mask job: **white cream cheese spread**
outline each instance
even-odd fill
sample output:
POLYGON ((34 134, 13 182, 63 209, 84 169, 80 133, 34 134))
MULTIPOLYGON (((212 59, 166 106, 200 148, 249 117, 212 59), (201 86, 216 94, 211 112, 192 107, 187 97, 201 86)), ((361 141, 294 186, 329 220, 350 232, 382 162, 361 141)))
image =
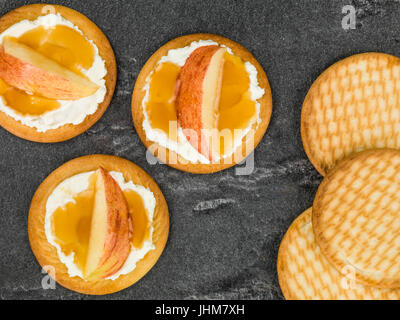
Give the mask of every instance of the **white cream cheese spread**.
MULTIPOLYGON (((69 178, 60 183, 53 191, 49 197, 46 204, 45 227, 45 233, 48 242, 57 249, 57 253, 60 260, 67 268, 69 276, 73 277, 77 276, 83 278, 83 273, 77 266, 74 261, 74 252, 67 256, 62 251, 60 246, 56 243, 52 228, 52 216, 56 210, 70 202, 74 202, 74 196, 88 189, 90 181, 89 180, 94 171, 80 173, 69 178)), ((126 182, 121 172, 111 171, 110 174, 118 184, 123 191, 129 189, 134 191, 139 194, 142 199, 147 212, 150 223, 153 224, 153 217, 156 204, 156 200, 153 193, 148 189, 140 185, 136 185, 131 181, 126 182)), ((113 280, 117 279, 121 275, 126 274, 135 269, 137 262, 144 258, 147 253, 155 248, 151 238, 154 230, 153 225, 150 230, 150 234, 149 239, 145 240, 142 247, 139 250, 132 246, 130 254, 124 264, 118 272, 107 278, 113 280)))
MULTIPOLYGON (((146 105, 149 101, 151 77, 153 73, 153 70, 148 76, 144 87, 145 95, 142 101, 142 106, 144 115, 143 128, 148 139, 159 144, 159 145, 175 152, 188 161, 195 163, 209 164, 210 162, 206 157, 198 152, 188 141, 183 133, 182 128, 178 127, 178 141, 171 140, 166 133, 158 129, 153 128, 150 123, 148 114, 146 109, 146 105)), ((255 122, 260 124, 260 105, 257 101, 265 94, 265 90, 259 86, 257 78, 258 73, 254 65, 249 62, 245 62, 245 67, 249 76, 250 84, 249 90, 251 95, 251 100, 255 102, 256 108, 256 114, 254 120, 249 123, 248 127, 242 130, 240 135, 234 137, 233 147, 229 153, 223 155, 224 159, 232 156, 236 150, 242 143, 242 139, 248 134, 255 122)), ((182 48, 168 50, 168 53, 159 60, 156 66, 166 62, 170 62, 182 67, 191 53, 199 47, 211 45, 219 45, 218 43, 210 40, 201 40, 192 42, 189 46, 182 48)), ((223 45, 220 46, 227 48, 228 53, 233 54, 232 49, 223 45)))
MULTIPOLYGON (((4 99, 0 99, 0 110, 9 116, 27 126, 35 128, 39 132, 46 132, 47 130, 56 129, 64 125, 69 124, 77 125, 84 121, 87 116, 95 113, 100 103, 103 102, 107 91, 104 78, 107 73, 104 60, 100 57, 98 48, 91 40, 86 38, 86 40, 93 46, 95 53, 94 64, 87 70, 83 69, 81 72, 100 87, 93 95, 77 100, 70 101, 58 100, 60 107, 56 109, 40 115, 24 115, 19 113, 5 104, 4 99)), ((25 20, 18 22, 0 34, 0 44, 5 36, 18 38, 26 32, 41 26, 48 28, 60 25, 64 25, 74 29, 83 35, 82 31, 75 25, 58 14, 50 14, 38 17, 35 21, 25 20)))

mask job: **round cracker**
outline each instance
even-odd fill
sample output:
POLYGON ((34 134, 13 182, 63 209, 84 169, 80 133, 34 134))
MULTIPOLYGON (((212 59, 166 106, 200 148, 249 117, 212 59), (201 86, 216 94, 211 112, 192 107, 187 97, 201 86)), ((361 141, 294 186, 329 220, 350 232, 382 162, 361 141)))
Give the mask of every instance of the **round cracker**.
POLYGON ((55 280, 61 285, 71 290, 86 294, 99 295, 107 294, 119 291, 130 286, 142 278, 155 264, 161 255, 167 241, 169 230, 169 216, 167 204, 161 191, 154 180, 138 166, 127 160, 115 156, 101 155, 91 155, 74 159, 64 164, 54 171, 45 179, 37 190, 33 198, 29 212, 28 225, 28 229, 30 244, 34 254, 42 267, 51 266, 55 269, 55 280), (47 199, 58 185, 66 179, 77 174, 98 169, 100 166, 109 171, 117 171, 122 173, 126 181, 133 181, 134 184, 141 185, 153 192, 156 202, 153 221, 153 242, 155 249, 148 252, 145 257, 136 264, 136 268, 128 274, 122 275, 115 280, 106 280, 92 281, 88 282, 79 277, 70 277, 66 267, 59 259, 56 248, 48 242, 45 233, 45 220, 47 199))
POLYGON ((4 129, 21 138, 32 141, 46 143, 61 142, 72 138, 86 131, 98 121, 105 112, 111 101, 115 89, 117 69, 114 53, 108 40, 101 30, 95 24, 82 14, 72 9, 58 5, 34 4, 20 7, 8 13, 0 18, 0 34, 13 25, 23 20, 35 20, 40 16, 52 13, 60 14, 63 17, 71 22, 79 28, 88 39, 92 40, 99 50, 99 54, 105 62, 107 73, 104 77, 107 91, 103 102, 99 104, 96 112, 86 117, 79 125, 67 124, 56 129, 48 130, 44 132, 39 132, 36 128, 25 125, 4 113, 0 111, 0 124, 4 129))
POLYGON ((378 149, 365 151, 350 156, 341 162, 326 176, 318 189, 313 206, 313 226, 316 240, 326 258, 340 271, 346 268, 353 268, 358 280, 366 285, 388 288, 400 288, 400 151, 389 149, 378 149))
POLYGON ((304 148, 309 159, 320 174, 324 175, 330 170, 343 158, 353 153, 368 149, 383 148, 400 149, 400 59, 391 55, 380 53, 365 53, 352 56, 336 63, 321 74, 311 87, 304 101, 301 116, 301 134, 304 148))
MULTIPOLYGON (((140 73, 136 81, 132 97, 132 111, 133 121, 137 132, 141 140, 148 150, 151 146, 160 152, 154 154, 157 158, 157 154, 165 154, 165 159, 179 159, 173 163, 166 163, 170 166, 183 171, 194 173, 205 174, 220 171, 240 163, 244 159, 254 150, 264 135, 266 131, 270 121, 272 110, 272 95, 268 79, 262 67, 250 52, 244 47, 233 41, 221 36, 210 34, 192 34, 177 38, 167 43, 156 51, 145 64, 140 73), (247 61, 254 65, 258 73, 258 79, 259 86, 265 90, 265 94, 261 99, 257 100, 260 104, 260 116, 261 122, 253 125, 254 135, 254 144, 249 148, 244 148, 242 154, 228 164, 221 163, 209 164, 192 163, 178 155, 174 151, 167 149, 148 139, 143 128, 144 115, 142 105, 145 94, 144 88, 146 84, 146 80, 149 75, 154 69, 161 58, 167 54, 170 49, 182 48, 189 45, 194 41, 200 40, 212 40, 220 44, 231 48, 234 54, 240 57, 243 61, 247 61)), ((246 135, 242 141, 242 146, 248 141, 249 135, 246 135)), ((164 161, 160 157, 159 160, 164 161)))
POLYGON ((400 300, 400 289, 384 289, 364 286, 356 282, 351 270, 346 270, 347 276, 340 274, 327 260, 323 255, 315 241, 312 225, 312 208, 309 208, 295 220, 289 228, 282 241, 279 249, 277 266, 279 283, 282 291, 286 299, 291 300, 400 300))

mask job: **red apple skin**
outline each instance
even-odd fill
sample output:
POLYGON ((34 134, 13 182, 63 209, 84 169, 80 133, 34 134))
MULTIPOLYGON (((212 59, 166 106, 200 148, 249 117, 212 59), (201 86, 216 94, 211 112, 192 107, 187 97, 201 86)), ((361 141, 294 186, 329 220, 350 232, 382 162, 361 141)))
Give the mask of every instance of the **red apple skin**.
POLYGON ((103 181, 105 190, 105 209, 107 213, 107 228, 102 250, 102 255, 95 270, 86 273, 86 278, 91 281, 106 278, 114 274, 120 270, 129 255, 131 248, 132 224, 129 212, 129 208, 122 190, 114 179, 107 171, 100 167, 97 173, 101 175, 101 180, 97 180, 97 184, 103 181))
MULTIPOLYGON (((81 81, 75 82, 70 80, 55 73, 50 72, 44 68, 40 68, 26 61, 7 53, 4 44, 0 48, 0 78, 10 85, 21 90, 36 94, 50 99, 61 100, 76 100, 93 94, 97 91, 98 86, 86 79, 80 76, 74 74, 70 71, 58 65, 57 68, 62 69, 74 78, 79 77, 81 81)), ((23 45, 11 41, 12 46, 19 46, 25 50, 33 50, 23 45)), ((34 57, 41 56, 39 53, 34 53, 34 57)), ((43 56, 44 62, 49 60, 43 56)), ((53 65, 57 63, 49 61, 53 65)))
POLYGON ((186 61, 180 72, 178 80, 179 85, 176 102, 177 114, 179 124, 182 129, 189 129, 195 132, 199 141, 194 141, 190 135, 186 135, 191 145, 211 161, 213 157, 212 153, 202 132, 202 129, 211 129, 204 125, 203 116, 204 82, 212 60, 215 55, 222 48, 216 45, 203 46, 193 51, 186 61))

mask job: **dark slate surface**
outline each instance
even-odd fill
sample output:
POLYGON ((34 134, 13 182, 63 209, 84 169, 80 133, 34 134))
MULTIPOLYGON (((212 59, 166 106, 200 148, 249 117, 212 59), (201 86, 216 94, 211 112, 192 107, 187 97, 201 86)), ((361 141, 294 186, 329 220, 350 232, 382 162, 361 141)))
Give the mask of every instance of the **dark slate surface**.
MULTIPOLYGON (((43 179, 53 170, 68 160, 87 154, 101 153, 122 156, 138 164, 153 176, 163 191, 170 209, 171 224, 170 237, 166 248, 158 263, 139 283, 123 291, 106 297, 116 299, 196 299, 200 298, 283 299, 277 280, 276 267, 277 253, 282 236, 294 218, 310 206, 321 178, 309 162, 303 150, 299 131, 301 105, 309 87, 321 72, 336 61, 353 54, 368 51, 380 51, 397 55, 400 46, 399 1, 337 1, 327 0, 279 1, 148 1, 84 1, 69 1, 48 1, 68 6, 82 12, 97 24, 109 38, 116 54, 118 66, 118 83, 112 103, 102 119, 87 132, 68 142, 48 145, 23 141, 0 128, 0 209, 0 297, 23 299, 40 298, 75 299, 90 298, 57 286, 56 290, 43 290, 41 269, 30 249, 27 232, 27 216, 32 195, 43 179), (145 149, 133 128, 130 110, 131 93, 138 73, 150 55, 162 45, 175 37, 196 32, 206 32, 219 34, 241 43, 254 54, 266 71, 272 87, 274 106, 271 124, 255 154, 256 164, 255 172, 249 176, 235 176, 234 168, 208 176, 198 176, 177 171, 163 165, 150 166, 145 159, 145 149), (341 26, 342 6, 353 3, 357 9, 357 29, 344 31, 341 26)), ((13 9, 35 1, 0 0, 0 15, 13 9)))

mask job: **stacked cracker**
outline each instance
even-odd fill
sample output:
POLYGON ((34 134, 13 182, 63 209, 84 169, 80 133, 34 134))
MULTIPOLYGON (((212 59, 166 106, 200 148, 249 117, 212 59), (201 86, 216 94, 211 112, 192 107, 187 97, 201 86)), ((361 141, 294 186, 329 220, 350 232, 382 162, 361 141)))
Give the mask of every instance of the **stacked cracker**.
POLYGON ((288 299, 400 299, 400 58, 380 53, 367 53, 350 57, 335 64, 323 73, 313 84, 303 104, 301 125, 302 139, 307 155, 317 170, 325 177, 318 190, 312 207, 295 220, 282 240, 278 257, 278 273, 280 285, 284 295, 288 299))

